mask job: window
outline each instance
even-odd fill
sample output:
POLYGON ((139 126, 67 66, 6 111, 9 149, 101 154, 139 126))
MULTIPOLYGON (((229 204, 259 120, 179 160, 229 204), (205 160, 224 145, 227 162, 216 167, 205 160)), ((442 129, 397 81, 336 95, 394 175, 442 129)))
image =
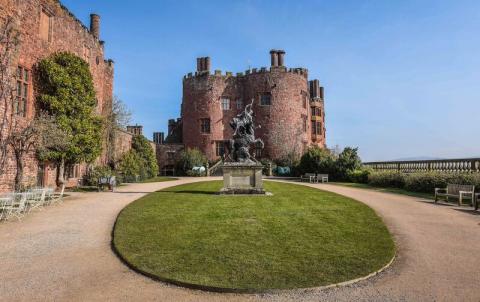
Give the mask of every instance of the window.
POLYGON ((17 69, 17 77, 16 96, 14 104, 14 109, 13 107, 14 114, 25 117, 26 115, 26 110, 28 98, 29 84, 29 71, 23 67, 19 66, 17 69))
POLYGON ((321 135, 322 133, 322 123, 318 121, 312 121, 312 135, 321 135))
POLYGON ((44 9, 41 10, 40 21, 40 38, 47 42, 51 42, 52 41, 53 31, 53 18, 51 14, 44 9))
POLYGON ((236 102, 236 108, 239 109, 243 109, 243 101, 242 99, 238 99, 236 102))
POLYGON ((317 107, 312 107, 312 116, 317 116, 321 117, 322 113, 322 112, 321 108, 317 107))
POLYGON ((80 176, 80 166, 77 164, 73 165, 68 165, 66 171, 67 177, 70 178, 79 178, 80 176))
POLYGON ((221 105, 223 110, 230 110, 230 99, 226 98, 222 98, 221 101, 221 105))
POLYGON ((302 96, 303 108, 307 109, 305 108, 307 108, 307 96, 304 94, 302 94, 302 96))
POLYGON ((223 141, 217 141, 215 142, 216 152, 216 156, 221 156, 222 158, 225 153, 225 142, 223 141))
POLYGON ((200 119, 201 129, 201 133, 210 133, 210 119, 208 118, 202 118, 204 119, 200 119))
POLYGON ((260 105, 263 106, 270 106, 271 104, 271 95, 269 94, 262 94, 260 97, 260 105))
POLYGON ((303 126, 303 131, 306 132, 307 132, 308 127, 307 120, 308 122, 307 116, 303 115, 302 114, 303 126))

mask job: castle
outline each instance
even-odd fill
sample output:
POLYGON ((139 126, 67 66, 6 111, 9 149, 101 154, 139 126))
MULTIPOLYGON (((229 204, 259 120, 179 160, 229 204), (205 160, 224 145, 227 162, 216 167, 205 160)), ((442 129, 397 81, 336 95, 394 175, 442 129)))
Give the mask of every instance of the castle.
MULTIPOLYGON (((15 71, 14 79, 16 83, 15 87, 23 87, 16 92, 14 108, 15 112, 8 111, 9 103, 6 113, 4 101, 0 105, 0 119, 5 114, 13 114, 17 120, 25 125, 34 118, 36 107, 35 102, 36 96, 35 67, 38 62, 56 52, 70 52, 84 59, 89 65, 93 78, 97 101, 96 114, 103 116, 109 115, 112 109, 114 66, 113 61, 105 58, 104 43, 100 38, 100 16, 92 13, 90 28, 85 26, 65 7, 57 0, 5 0, 0 5, 0 24, 12 19, 19 34, 19 50, 11 62, 15 71)), ((34 149, 25 159, 24 177, 25 185, 54 186, 57 173, 56 166, 52 163, 36 161, 34 149)), ((15 158, 9 149, 6 169, 0 177, 0 191, 12 190, 16 171, 15 158)), ((76 185, 86 172, 86 164, 78 164, 67 167, 68 185, 76 185)), ((131 134, 124 132, 119 132, 117 152, 124 152, 130 148, 131 134)), ((101 157, 97 159, 97 164, 106 165, 106 155, 105 150, 101 157)))
POLYGON ((211 59, 207 57, 197 58, 197 71, 186 75, 183 79, 183 98, 181 108, 181 118, 169 121, 168 134, 163 144, 157 144, 157 154, 162 172, 167 173, 173 169, 172 165, 178 152, 183 148, 198 148, 206 155, 209 161, 217 161, 226 151, 226 143, 232 136, 232 130, 229 124, 233 117, 242 112, 247 104, 253 103, 255 123, 260 126, 255 134, 265 142, 265 149, 255 148, 252 153, 258 158, 281 159, 293 154, 300 155, 310 146, 314 145, 325 148, 325 125, 324 90, 317 79, 308 81, 308 70, 304 68, 286 68, 285 63, 285 50, 270 50, 271 64, 269 70, 265 67, 250 69, 242 73, 222 72, 218 69, 211 73, 211 59))

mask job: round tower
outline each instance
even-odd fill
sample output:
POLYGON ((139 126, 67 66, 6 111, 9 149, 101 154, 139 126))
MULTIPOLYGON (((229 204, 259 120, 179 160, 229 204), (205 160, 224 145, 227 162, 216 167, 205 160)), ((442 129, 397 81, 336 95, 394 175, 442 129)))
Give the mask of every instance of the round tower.
POLYGON ((265 141, 265 150, 260 150, 252 146, 250 153, 258 159, 262 158, 279 159, 291 158, 292 155, 301 155, 312 142, 312 125, 311 103, 307 70, 303 68, 287 69, 284 65, 284 58, 285 52, 281 50, 271 50, 271 68, 250 69, 243 73, 238 73, 234 76, 231 72, 223 73, 217 69, 212 75, 210 71, 210 58, 197 58, 197 71, 184 77, 183 84, 182 116, 183 124, 183 142, 187 148, 198 148, 205 154, 209 160, 216 160, 223 154, 226 142, 232 138, 233 132, 229 125, 231 119, 244 110, 245 106, 253 101, 254 120, 257 127, 255 135, 265 141))
POLYGON ((284 50, 272 50, 271 69, 253 69, 245 75, 244 94, 246 99, 254 101, 255 122, 260 128, 256 130, 256 135, 265 141, 265 148, 261 156, 273 159, 281 159, 289 157, 293 154, 301 155, 308 146, 311 139, 309 112, 308 71, 302 68, 294 69, 287 69, 284 65, 284 50))

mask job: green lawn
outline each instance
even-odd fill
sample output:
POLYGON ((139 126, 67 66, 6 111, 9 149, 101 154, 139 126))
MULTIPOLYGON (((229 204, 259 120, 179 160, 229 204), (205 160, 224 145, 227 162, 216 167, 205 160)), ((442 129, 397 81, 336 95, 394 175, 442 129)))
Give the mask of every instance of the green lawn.
POLYGON ((434 194, 407 191, 402 189, 396 188, 387 188, 377 187, 371 186, 367 184, 355 183, 333 182, 329 184, 334 184, 351 187, 356 188, 369 189, 381 192, 392 193, 411 196, 416 197, 430 199, 434 199, 434 194))
POLYGON ((153 178, 152 178, 141 181, 143 183, 163 182, 168 181, 173 181, 178 179, 176 178, 170 177, 158 176, 153 178))
POLYGON ((165 280, 173 280, 190 284, 220 288, 237 289, 244 291, 263 291, 267 289, 281 289, 315 287, 345 281, 364 276, 383 267, 391 260, 395 252, 394 242, 383 222, 372 209, 357 201, 332 193, 293 184, 266 182, 265 187, 274 196, 223 196, 213 195, 223 186, 220 181, 196 183, 178 186, 147 195, 126 207, 119 216, 114 231, 113 243, 122 258, 137 269, 165 280))

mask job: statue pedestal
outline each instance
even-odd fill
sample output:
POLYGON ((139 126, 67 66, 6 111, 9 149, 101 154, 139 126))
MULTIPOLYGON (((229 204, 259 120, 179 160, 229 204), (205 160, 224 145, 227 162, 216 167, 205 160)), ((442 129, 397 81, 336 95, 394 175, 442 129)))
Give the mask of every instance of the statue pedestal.
POLYGON ((223 164, 222 168, 223 172, 224 186, 220 192, 220 194, 262 194, 262 195, 266 194, 263 188, 262 172, 263 166, 257 163, 252 163, 228 162, 223 164))

